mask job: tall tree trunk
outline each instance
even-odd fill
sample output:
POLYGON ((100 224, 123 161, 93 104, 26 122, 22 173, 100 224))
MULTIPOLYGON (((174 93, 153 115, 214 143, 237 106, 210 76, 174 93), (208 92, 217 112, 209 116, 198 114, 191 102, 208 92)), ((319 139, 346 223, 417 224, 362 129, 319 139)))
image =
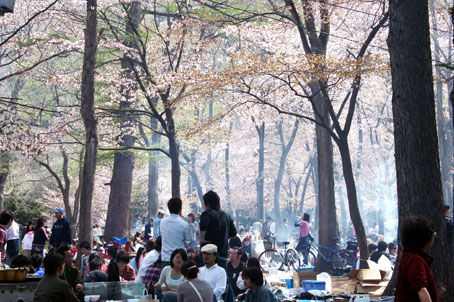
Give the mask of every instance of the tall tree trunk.
POLYGON ((9 174, 9 170, 10 152, 8 151, 0 151, 0 211, 3 211, 3 207, 4 191, 7 178, 9 174))
POLYGON ((282 120, 278 126, 278 132, 280 139, 282 151, 280 161, 279 167, 278 174, 275 181, 274 192, 274 212, 276 225, 276 229, 280 227, 282 222, 281 220, 279 199, 281 186, 285 169, 286 162, 288 154, 290 151, 295 139, 298 129, 299 124, 299 120, 297 119, 294 125, 291 136, 287 144, 285 144, 284 138, 282 120))
POLYGON ((260 126, 255 126, 259 137, 259 148, 258 153, 259 157, 258 168, 258 175, 256 180, 257 194, 257 219, 260 221, 264 220, 264 214, 265 216, 264 209, 264 153, 265 145, 264 147, 265 131, 265 124, 263 121, 260 126))
MULTIPOLYGON (((130 221, 129 223, 132 185, 132 178, 134 166, 134 153, 126 150, 115 152, 112 176, 110 183, 110 191, 108 209, 105 228, 105 237, 108 238, 115 236, 123 237, 128 235, 130 221)), ((119 105, 119 119, 121 123, 120 128, 122 133, 118 138, 120 147, 125 148, 133 147, 135 143, 135 137, 131 134, 131 129, 135 124, 135 119, 131 111, 131 103, 135 102, 135 97, 137 86, 128 84, 121 87, 122 100, 119 105)), ((137 30, 143 15, 140 3, 134 1, 128 5, 123 5, 128 16, 125 31, 128 36, 123 43, 126 47, 137 49, 137 45, 133 39, 133 33, 137 30)), ((124 71, 125 78, 133 78, 134 64, 127 54, 124 54, 121 60, 121 66, 124 71)))
MULTIPOLYGON (((432 268, 437 282, 441 301, 448 301, 450 297, 446 293, 451 264, 446 247, 446 233, 444 219, 444 204, 443 199, 437 136, 431 56, 429 24, 428 2, 421 0, 390 0, 390 22, 388 44, 390 55, 393 95, 392 101, 393 109, 398 200, 399 226, 407 218, 412 215, 423 216, 433 222, 438 236, 430 252, 435 258, 432 268)), ((396 269, 393 275, 397 275, 396 269)))
POLYGON ((173 116, 173 109, 168 106, 165 110, 167 121, 167 136, 169 143, 169 153, 171 161, 171 181, 172 197, 180 197, 180 184, 181 172, 179 158, 179 148, 177 143, 176 138, 175 126, 173 116))
MULTIPOLYGON (((157 156, 158 156, 158 152, 149 152, 149 160, 148 165, 149 169, 148 190, 148 217, 156 217, 159 205, 158 194, 158 186, 159 172, 157 156)), ((157 146, 160 144, 161 136, 160 134, 153 132, 151 142, 153 146, 157 146)), ((151 128, 157 130, 158 121, 155 118, 151 117, 151 128)))
MULTIPOLYGON (((336 248, 336 243, 329 239, 338 236, 338 227, 335 202, 334 181, 333 158, 333 148, 331 136, 325 128, 319 124, 323 124, 329 127, 330 123, 330 118, 326 101, 320 92, 321 90, 319 85, 312 83, 310 85, 314 98, 314 108, 315 118, 318 123, 316 126, 317 152, 318 168, 318 186, 319 196, 318 200, 319 208, 319 244, 325 246, 336 248)), ((325 261, 322 257, 318 257, 316 266, 316 270, 320 272, 324 271, 329 272, 332 268, 331 264, 325 261)))
MULTIPOLYGON (((451 164, 453 154, 448 152, 447 132, 446 129, 447 124, 445 121, 443 101, 443 88, 441 67, 437 64, 435 66, 435 93, 436 107, 437 129, 440 154, 441 173, 443 192, 444 200, 446 204, 450 204, 451 198, 450 178, 451 164)), ((436 62, 440 62, 440 45, 438 39, 439 32, 438 29, 437 14, 435 10, 435 0, 430 0, 430 8, 432 16, 432 21, 434 49, 434 54, 436 62)))
POLYGON ((80 221, 79 240, 91 242, 92 238, 92 203, 95 179, 95 175, 97 159, 98 145, 97 120, 95 115, 94 100, 94 76, 97 48, 97 0, 87 0, 87 22, 85 32, 85 43, 82 75, 81 96, 81 114, 84 123, 86 139, 85 142, 85 154, 81 195, 80 221))
MULTIPOLYGON (((225 186, 226 196, 227 210, 229 213, 233 213, 233 210, 231 202, 231 198, 230 177, 230 143, 228 140, 225 150, 224 155, 225 175, 225 186)), ((229 133, 229 139, 232 131, 233 125, 234 124, 230 124, 229 133)))

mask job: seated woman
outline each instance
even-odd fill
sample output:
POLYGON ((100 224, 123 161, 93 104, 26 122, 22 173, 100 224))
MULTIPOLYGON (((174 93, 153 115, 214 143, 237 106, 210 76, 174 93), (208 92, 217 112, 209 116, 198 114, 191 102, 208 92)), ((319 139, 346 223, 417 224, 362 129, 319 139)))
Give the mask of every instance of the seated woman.
POLYGON ((179 285, 185 281, 185 277, 182 275, 181 268, 184 262, 187 261, 187 252, 183 249, 175 249, 171 255, 171 260, 170 258, 171 265, 166 267, 162 269, 160 277, 158 282, 154 286, 155 289, 162 289, 163 292, 162 301, 167 302, 174 302, 178 301, 177 294, 177 290, 179 285))
POLYGON ((398 267, 397 301, 404 302, 416 301, 427 302, 438 302, 438 294, 437 285, 433 274, 430 268, 434 258, 426 252, 433 245, 436 235, 433 224, 423 217, 409 217, 404 222, 401 229, 400 237, 402 241, 403 250, 398 267))
POLYGON ((244 281, 245 287, 250 290, 246 293, 246 297, 245 302, 277 302, 277 298, 273 294, 270 289, 269 289, 262 285, 264 284, 264 280, 263 275, 260 269, 256 267, 251 267, 245 269, 242 274, 244 281))
POLYGON ((59 254, 48 254, 44 260, 45 276, 38 284, 34 294, 34 302, 58 302, 62 301, 69 302, 78 302, 79 300, 75 295, 73 290, 67 282, 59 278, 63 273, 65 265, 63 257, 59 254))
POLYGON ((213 290, 208 282, 198 279, 198 275, 199 269, 195 262, 191 260, 183 263, 181 270, 183 276, 188 280, 182 283, 178 286, 178 302, 189 302, 212 301, 213 299, 213 290))

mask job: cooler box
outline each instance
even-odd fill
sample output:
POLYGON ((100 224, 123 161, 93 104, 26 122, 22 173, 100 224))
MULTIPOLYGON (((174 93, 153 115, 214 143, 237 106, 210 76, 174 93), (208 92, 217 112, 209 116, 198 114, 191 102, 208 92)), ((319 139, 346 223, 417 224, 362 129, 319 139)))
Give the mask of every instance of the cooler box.
POLYGON ((314 271, 315 269, 315 267, 311 266, 307 266, 305 267, 301 267, 296 270, 297 272, 302 271, 314 271))
POLYGON ((325 290, 325 281, 307 280, 303 280, 302 283, 302 288, 304 292, 308 292, 310 290, 325 290))

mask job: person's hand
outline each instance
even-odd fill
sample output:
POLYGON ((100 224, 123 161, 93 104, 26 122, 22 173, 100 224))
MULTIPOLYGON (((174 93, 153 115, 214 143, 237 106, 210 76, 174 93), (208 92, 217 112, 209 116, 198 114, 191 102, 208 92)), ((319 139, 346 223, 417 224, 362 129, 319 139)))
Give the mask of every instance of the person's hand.
POLYGON ((77 284, 75 288, 75 293, 77 294, 83 291, 84 287, 82 284, 77 284))

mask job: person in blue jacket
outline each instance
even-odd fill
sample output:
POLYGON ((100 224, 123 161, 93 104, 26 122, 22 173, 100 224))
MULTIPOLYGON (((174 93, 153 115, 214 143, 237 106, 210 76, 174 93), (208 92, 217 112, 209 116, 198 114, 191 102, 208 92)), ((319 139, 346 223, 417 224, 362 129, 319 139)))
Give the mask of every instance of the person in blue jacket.
POLYGON ((58 219, 54 223, 52 229, 52 233, 49 242, 53 247, 56 252, 60 246, 67 246, 71 243, 72 239, 71 230, 71 225, 68 219, 64 216, 64 212, 62 208, 56 208, 54 212, 55 216, 58 219))

